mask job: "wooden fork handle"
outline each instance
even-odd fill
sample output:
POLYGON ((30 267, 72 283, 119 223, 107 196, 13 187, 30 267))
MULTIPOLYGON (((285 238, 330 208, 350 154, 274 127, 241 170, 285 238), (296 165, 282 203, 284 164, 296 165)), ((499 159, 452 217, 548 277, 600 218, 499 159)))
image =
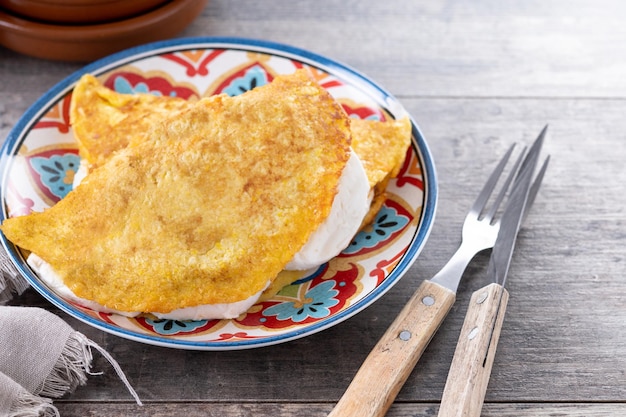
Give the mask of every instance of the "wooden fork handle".
POLYGON ((438 417, 480 417, 482 407, 490 375, 508 300, 508 292, 500 284, 491 284, 474 292, 471 299, 449 371, 440 406, 438 417))
POLYGON ((365 417, 384 416, 430 341, 449 311, 455 300, 456 296, 454 292, 442 286, 426 280, 420 286, 370 353, 358 371, 345 393, 331 412, 328 417, 365 417))

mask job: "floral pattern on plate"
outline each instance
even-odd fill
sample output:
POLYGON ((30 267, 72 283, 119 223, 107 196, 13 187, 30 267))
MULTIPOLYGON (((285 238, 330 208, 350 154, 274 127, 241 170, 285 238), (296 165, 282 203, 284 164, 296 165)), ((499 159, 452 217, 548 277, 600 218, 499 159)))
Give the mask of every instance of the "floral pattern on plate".
MULTIPOLYGON (((272 81, 275 76, 304 68, 337 99, 349 116, 379 120, 404 116, 406 112, 396 100, 374 83, 353 70, 326 58, 285 45, 237 39, 201 38, 163 42, 123 52, 92 64, 60 83, 30 109, 15 127, 3 149, 2 200, 4 204, 3 217, 22 215, 52 206, 69 192, 72 179, 80 162, 69 122, 69 106, 73 85, 82 73, 93 73, 108 87, 122 93, 147 93, 180 97, 189 100, 215 94, 238 95, 272 81)), ((63 299, 41 282, 25 263, 21 253, 7 242, 10 254, 29 282, 48 299, 72 315, 100 329, 141 342, 178 348, 212 350, 248 348, 283 342, 308 335, 333 325, 355 314, 388 290, 406 271, 421 249, 432 224, 436 191, 433 168, 426 144, 414 124, 412 145, 398 177, 390 182, 387 190, 388 198, 373 224, 358 234, 340 255, 284 288, 270 300, 260 302, 235 319, 187 321, 157 319, 147 313, 131 319, 122 315, 97 312, 63 299)))

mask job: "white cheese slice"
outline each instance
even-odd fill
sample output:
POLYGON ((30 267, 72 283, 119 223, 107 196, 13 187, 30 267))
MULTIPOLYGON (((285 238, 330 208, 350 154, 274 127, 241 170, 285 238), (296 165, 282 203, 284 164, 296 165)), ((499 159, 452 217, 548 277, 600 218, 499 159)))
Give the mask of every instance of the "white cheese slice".
POLYGON ((372 197, 367 176, 360 160, 354 151, 351 151, 351 155, 342 173, 338 186, 338 191, 334 199, 329 216, 311 236, 304 246, 284 268, 288 270, 306 270, 323 264, 336 256, 349 245, 352 239, 358 231, 366 214, 370 208, 372 197))

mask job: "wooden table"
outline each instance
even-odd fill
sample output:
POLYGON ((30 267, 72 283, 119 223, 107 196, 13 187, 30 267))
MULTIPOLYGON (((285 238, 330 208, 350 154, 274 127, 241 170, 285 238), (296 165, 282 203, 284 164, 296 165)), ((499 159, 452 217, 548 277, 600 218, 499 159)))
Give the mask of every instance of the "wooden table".
MULTIPOLYGON (((320 333, 292 342, 258 349, 226 352, 183 351, 141 344, 95 330, 59 312, 31 289, 14 301, 15 305, 39 305, 54 311, 109 351, 117 359, 146 405, 137 407, 104 359, 97 355, 94 369, 106 371, 103 376, 93 376, 72 395, 55 402, 63 416, 325 416, 343 393, 360 364, 420 282, 434 275, 458 246, 463 215, 500 154, 512 141, 530 141, 547 122, 551 128, 544 150, 553 157, 547 177, 519 239, 507 285, 511 296, 483 412, 483 416, 626 416, 626 167, 626 8, 620 0, 555 0, 539 2, 470 0, 312 1, 271 2, 212 0, 203 13, 181 36, 239 36, 287 43, 344 62, 373 78, 399 98, 421 127, 435 159, 439 182, 439 201, 436 221, 427 245, 406 276, 380 300, 351 319, 320 333)), ((395 417, 435 415, 470 294, 484 283, 488 255, 480 255, 467 271, 456 304, 387 415, 395 417)), ((0 136, 5 137, 23 112, 50 87, 83 65, 36 60, 0 48, 0 136)))

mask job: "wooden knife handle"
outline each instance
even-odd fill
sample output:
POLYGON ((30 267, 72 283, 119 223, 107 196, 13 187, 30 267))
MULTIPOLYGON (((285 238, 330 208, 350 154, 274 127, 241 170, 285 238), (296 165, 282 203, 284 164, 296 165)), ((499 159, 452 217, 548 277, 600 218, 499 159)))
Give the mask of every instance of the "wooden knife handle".
POLYGON ((444 287, 426 280, 420 286, 370 353, 362 365, 345 393, 328 417, 365 417, 384 416, 430 341, 449 311, 455 300, 456 296, 454 292, 444 287))
POLYGON ((480 417, 486 391, 508 300, 508 292, 500 285, 494 283, 475 291, 472 295, 463 326, 460 334, 443 393, 438 417, 480 417))

